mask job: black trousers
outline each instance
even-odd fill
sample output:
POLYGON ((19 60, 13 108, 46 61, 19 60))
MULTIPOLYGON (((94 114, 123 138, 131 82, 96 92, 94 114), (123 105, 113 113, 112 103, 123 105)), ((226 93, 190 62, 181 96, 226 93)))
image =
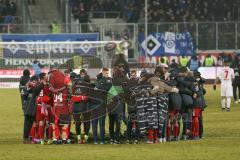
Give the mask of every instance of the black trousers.
POLYGON ((233 91, 234 101, 238 101, 236 100, 240 99, 240 84, 234 83, 233 84, 233 91), (238 98, 237 95, 237 88, 238 90, 238 98))
POLYGON ((121 125, 120 121, 121 122, 119 114, 109 114, 109 125, 110 139, 118 141, 120 140, 119 136, 120 138, 120 123, 121 125))
POLYGON ((136 113, 129 113, 127 127, 127 136, 128 140, 131 140, 133 138, 134 140, 138 140, 139 136, 139 130, 137 121, 137 117, 136 113))
POLYGON ((33 116, 25 115, 24 118, 24 124, 23 135, 23 139, 28 139, 29 137, 29 133, 33 124, 33 123, 35 119, 35 117, 33 116))
POLYGON ((89 113, 73 113, 73 118, 75 123, 75 127, 76 135, 81 135, 81 125, 83 122, 84 128, 84 134, 89 135, 90 127, 90 118, 89 113))
POLYGON ((184 135, 188 134, 187 131, 187 130, 191 130, 192 126, 191 127, 192 117, 192 109, 189 108, 185 111, 187 112, 182 113, 182 118, 183 126, 182 135, 184 135))

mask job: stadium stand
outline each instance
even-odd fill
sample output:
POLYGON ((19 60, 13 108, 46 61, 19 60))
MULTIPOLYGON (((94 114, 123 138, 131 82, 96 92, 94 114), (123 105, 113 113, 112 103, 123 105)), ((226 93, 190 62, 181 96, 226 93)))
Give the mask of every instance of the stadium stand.
POLYGON ((17 28, 16 27, 15 23, 16 24, 21 22, 21 18, 18 16, 16 16, 17 11, 17 7, 15 1, 3 0, 1 0, 0 3, 0 27, 1 32, 7 32, 5 31, 9 30, 9 32, 15 32, 13 31, 17 28), (9 27, 6 27, 6 25, 9 25, 9 27))
MULTIPOLYGON (((199 0, 153 0, 149 2, 149 22, 175 22, 202 21, 200 22, 209 21, 232 21, 237 20, 237 14, 238 6, 240 2, 236 0, 227 1, 223 0, 211 0, 213 1, 203 0, 199 1, 199 0)), ((123 3, 119 0, 118 1, 110 0, 96 0, 92 1, 84 0, 70 0, 70 4, 72 7, 72 11, 76 18, 84 11, 85 12, 100 11, 105 12, 116 11, 120 11, 122 16, 125 18, 126 22, 132 23, 137 22, 143 18, 144 18, 144 0, 142 0, 139 4, 139 0, 124 0, 129 5, 120 5, 123 3)))

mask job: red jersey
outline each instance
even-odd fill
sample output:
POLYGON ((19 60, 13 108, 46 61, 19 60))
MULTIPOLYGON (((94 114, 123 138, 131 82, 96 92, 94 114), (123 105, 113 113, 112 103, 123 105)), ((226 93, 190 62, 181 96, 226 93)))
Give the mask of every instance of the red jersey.
POLYGON ((41 90, 37 99, 37 103, 39 104, 43 103, 49 105, 51 105, 52 107, 53 99, 52 93, 49 88, 51 87, 47 84, 45 85, 44 86, 42 90, 41 90))
POLYGON ((70 107, 69 102, 68 94, 68 90, 67 88, 62 91, 57 93, 54 93, 54 99, 53 103, 54 109, 54 114, 58 116, 61 114, 69 114, 69 105, 70 107))

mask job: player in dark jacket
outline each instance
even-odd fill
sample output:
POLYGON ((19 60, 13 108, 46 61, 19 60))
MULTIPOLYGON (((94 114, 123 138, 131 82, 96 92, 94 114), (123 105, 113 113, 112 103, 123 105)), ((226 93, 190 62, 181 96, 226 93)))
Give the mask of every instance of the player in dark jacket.
POLYGON ((109 123, 110 140, 112 144, 115 143, 119 143, 120 139, 120 129, 121 119, 123 115, 124 99, 123 85, 127 83, 127 79, 128 80, 124 74, 118 67, 114 67, 113 70, 113 80, 112 78, 113 85, 110 90, 108 94, 112 94, 112 90, 113 91, 117 93, 112 99, 112 104, 108 105, 111 107, 108 107, 109 123), (116 124, 116 129, 114 129, 114 127, 116 124))
POLYGON ((24 121, 23 138, 23 143, 27 143, 31 142, 29 137, 29 133, 33 123, 34 119, 34 115, 32 115, 26 114, 26 110, 28 106, 29 108, 29 104, 32 98, 32 94, 34 86, 34 81, 37 81, 37 77, 33 76, 34 77, 29 78, 30 73, 29 71, 25 71, 24 73, 26 76, 22 76, 20 80, 20 86, 19 86, 21 94, 22 102, 22 107, 24 114, 24 121), (27 75, 26 74, 27 72, 27 75))
MULTIPOLYGON (((180 124, 179 125, 180 120, 179 120, 182 104, 182 98, 180 94, 181 93, 169 93, 169 98, 168 115, 168 120, 166 130, 166 135, 167 141, 175 140, 176 142, 179 138, 180 124), (174 139, 171 139, 171 136, 173 132, 174 139)), ((178 87, 178 83, 177 79, 178 75, 174 70, 170 75, 169 78, 169 80, 165 82, 170 86, 175 87, 178 87)))
POLYGON ((133 138, 133 143, 136 144, 138 143, 139 131, 137 121, 136 103, 135 97, 134 93, 138 86, 139 80, 139 78, 137 78, 137 74, 136 70, 132 70, 131 73, 130 78, 127 85, 128 91, 126 91, 127 93, 126 100, 128 108, 128 115, 127 132, 127 143, 132 143, 131 141, 133 138))
POLYGON ((240 101, 240 65, 238 64, 234 65, 231 67, 234 69, 234 73, 235 77, 233 81, 233 93, 235 104, 238 104, 240 101), (237 92, 237 88, 238 90, 238 95, 237 92))
POLYGON ((197 139, 202 138, 203 132, 203 113, 202 113, 207 106, 205 100, 204 96, 206 92, 203 85, 205 82, 205 81, 201 76, 200 72, 194 72, 196 91, 196 93, 194 99, 194 106, 193 115, 192 120, 193 118, 192 125, 192 133, 193 139, 197 139))
POLYGON ((29 82, 30 78, 30 71, 27 69, 26 68, 23 72, 23 76, 21 76, 19 84, 19 89, 21 96, 22 109, 24 110, 25 104, 27 99, 28 91, 27 93, 27 88, 26 84, 29 82))
POLYGON ((177 79, 179 84, 179 91, 182 97, 182 110, 181 110, 183 122, 183 139, 185 140, 189 137, 191 136, 191 123, 193 104, 193 96, 195 88, 194 87, 194 82, 195 80, 193 76, 193 73, 187 70, 187 68, 183 67, 180 69, 180 73, 177 79))
POLYGON ((37 143, 40 142, 36 139, 35 138, 37 137, 35 137, 37 129, 37 123, 35 123, 36 117, 35 119, 36 113, 36 101, 37 97, 39 94, 43 86, 39 84, 39 81, 37 76, 32 76, 29 83, 27 84, 28 88, 28 98, 26 103, 26 107, 24 108, 25 122, 27 123, 24 123, 24 134, 26 137, 27 133, 28 135, 31 128, 31 134, 30 134, 32 139, 31 139, 33 143, 37 143))
POLYGON ((73 116, 75 123, 75 127, 78 143, 78 144, 85 143, 87 142, 88 138, 89 131, 90 125, 90 119, 88 110, 88 98, 87 89, 89 85, 90 81, 90 79, 87 73, 83 68, 80 72, 80 76, 76 79, 74 79, 72 87, 72 99, 71 97, 72 103, 72 108, 73 116), (84 137, 82 140, 81 133, 81 125, 82 121, 84 125, 84 137))
POLYGON ((98 124, 99 122, 100 136, 100 140, 101 140, 100 144, 104 144, 105 142, 105 123, 107 107, 107 94, 110 89, 112 86, 112 80, 109 76, 109 69, 107 68, 103 68, 102 71, 97 77, 95 89, 96 95, 99 95, 98 93, 100 93, 102 94, 100 102, 97 96, 96 97, 96 99, 92 99, 96 102, 95 103, 91 103, 92 110, 91 112, 92 118, 91 116, 92 124, 92 130, 93 134, 94 144, 98 144, 98 124))

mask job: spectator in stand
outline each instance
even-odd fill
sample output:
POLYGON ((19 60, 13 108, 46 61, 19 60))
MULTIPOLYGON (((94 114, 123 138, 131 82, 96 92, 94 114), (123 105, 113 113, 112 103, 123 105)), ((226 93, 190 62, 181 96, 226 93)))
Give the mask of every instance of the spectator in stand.
POLYGON ((74 6, 72 9, 73 18, 76 20, 80 19, 79 18, 79 10, 77 6, 74 6))
POLYGON ((28 1, 28 5, 36 5, 36 1, 34 0, 28 0, 27 3, 28 1))
POLYGON ((10 24, 14 22, 14 18, 16 17, 9 15, 8 15, 4 17, 4 24, 10 24))
POLYGON ((17 19, 19 18, 15 16, 17 11, 16 3, 14 1, 4 0, 6 1, 0 0, 0 23, 8 24, 8 25, 8 26, 2 26, 1 29, 2 32, 8 32, 8 33, 12 32, 14 27, 11 26, 13 25, 9 25, 10 24, 14 24, 16 23, 16 19, 17 19))
POLYGON ((88 15, 86 11, 82 10, 81 9, 79 16, 79 23, 88 23, 88 15))
POLYGON ((56 19, 50 24, 50 26, 49 27, 52 34, 57 34, 61 33, 61 28, 56 19))
POLYGON ((12 1, 10 4, 10 12, 9 10, 10 14, 10 15, 15 16, 17 11, 16 3, 12 1))

